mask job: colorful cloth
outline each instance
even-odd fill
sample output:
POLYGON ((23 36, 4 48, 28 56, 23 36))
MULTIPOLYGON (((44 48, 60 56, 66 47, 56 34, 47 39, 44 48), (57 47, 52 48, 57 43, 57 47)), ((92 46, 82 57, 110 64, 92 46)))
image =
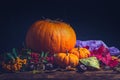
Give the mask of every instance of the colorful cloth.
POLYGON ((100 47, 103 46, 108 49, 111 55, 120 55, 120 50, 114 47, 109 47, 101 40, 88 40, 84 41, 78 40, 76 42, 76 47, 79 47, 77 46, 81 47, 85 47, 89 49, 91 51, 96 50, 100 47))
POLYGON ((120 55, 120 50, 118 48, 114 47, 109 47, 108 50, 109 50, 111 55, 115 56, 120 55))
POLYGON ((88 47, 90 51, 98 49, 100 46, 104 46, 108 48, 107 46, 103 41, 99 40, 88 40, 84 41, 78 40, 76 42, 76 47, 79 47, 77 46, 82 47, 88 47))

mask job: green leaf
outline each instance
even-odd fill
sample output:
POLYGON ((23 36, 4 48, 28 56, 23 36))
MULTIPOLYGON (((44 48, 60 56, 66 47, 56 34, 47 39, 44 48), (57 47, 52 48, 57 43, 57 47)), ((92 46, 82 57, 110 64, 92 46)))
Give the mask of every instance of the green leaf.
POLYGON ((44 57, 44 52, 42 50, 41 57, 44 57))
POLYGON ((100 69, 100 65, 99 62, 96 57, 90 57, 88 58, 80 59, 80 62, 85 65, 88 66, 90 66, 94 68, 100 69))
POLYGON ((27 51, 27 54, 31 54, 31 52, 29 51, 27 51))
POLYGON ((46 52, 44 57, 47 57, 49 52, 46 52))
POLYGON ((26 53, 28 54, 31 54, 32 52, 32 50, 30 49, 26 49, 26 53))
POLYGON ((17 54, 16 48, 13 48, 12 51, 14 57, 17 58, 18 57, 17 54))
POLYGON ((43 60, 43 63, 47 63, 47 61, 45 60, 43 60))
POLYGON ((11 59, 14 60, 15 59, 12 55, 11 53, 7 53, 7 59, 11 59))
POLYGON ((28 57, 29 61, 31 58, 32 57, 28 57))

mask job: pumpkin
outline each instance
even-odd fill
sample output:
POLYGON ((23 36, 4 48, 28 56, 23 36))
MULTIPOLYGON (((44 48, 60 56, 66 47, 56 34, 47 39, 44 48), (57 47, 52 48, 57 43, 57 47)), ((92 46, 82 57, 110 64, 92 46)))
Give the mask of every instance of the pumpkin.
POLYGON ((49 53, 53 53, 66 52, 66 48, 67 50, 71 50, 73 47, 74 49, 74 47, 76 43, 76 34, 72 27, 68 24, 64 22, 60 21, 50 20, 42 20, 35 22, 30 28, 29 30, 28 28, 28 31, 26 35, 26 47, 32 49, 33 51, 42 52, 42 51, 46 52, 48 51, 49 53))
POLYGON ((79 48, 74 48, 71 50, 69 52, 76 55, 79 59, 84 58, 86 58, 90 56, 90 51, 88 49, 84 48, 77 47, 79 48))
POLYGON ((75 67, 78 65, 79 61, 78 57, 76 55, 68 53, 68 52, 64 53, 59 53, 55 55, 55 60, 56 62, 59 66, 64 68, 68 66, 75 67))

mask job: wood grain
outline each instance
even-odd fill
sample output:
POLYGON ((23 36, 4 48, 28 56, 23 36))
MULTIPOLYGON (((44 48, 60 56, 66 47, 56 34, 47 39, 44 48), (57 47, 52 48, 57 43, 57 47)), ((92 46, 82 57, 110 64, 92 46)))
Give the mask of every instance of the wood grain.
POLYGON ((31 72, 23 72, 13 73, 9 73, 1 74, 0 76, 0 80, 120 80, 120 74, 111 70, 107 71, 87 71, 83 73, 79 73, 74 71, 60 71, 45 73, 34 74, 31 72))

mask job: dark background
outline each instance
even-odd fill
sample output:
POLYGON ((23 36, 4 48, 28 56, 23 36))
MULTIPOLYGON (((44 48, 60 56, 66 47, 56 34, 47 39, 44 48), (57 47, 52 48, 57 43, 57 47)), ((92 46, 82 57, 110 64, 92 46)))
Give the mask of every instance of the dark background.
POLYGON ((119 0, 111 0, 113 1, 107 0, 62 0, 37 0, 29 1, 30 0, 23 1, 19 0, 14 1, 10 0, 3 0, 5 1, 0 1, 0 52, 5 51, 7 51, 14 47, 21 47, 23 42, 24 42, 26 33, 28 29, 34 22, 43 18, 43 17, 53 19, 53 20, 58 19, 62 20, 70 24, 74 29, 77 35, 77 39, 84 40, 92 40, 90 39, 97 40, 102 40, 109 46, 114 46, 118 48, 120 48, 120 38, 119 34, 120 34, 119 30, 120 24, 120 5, 119 0))

